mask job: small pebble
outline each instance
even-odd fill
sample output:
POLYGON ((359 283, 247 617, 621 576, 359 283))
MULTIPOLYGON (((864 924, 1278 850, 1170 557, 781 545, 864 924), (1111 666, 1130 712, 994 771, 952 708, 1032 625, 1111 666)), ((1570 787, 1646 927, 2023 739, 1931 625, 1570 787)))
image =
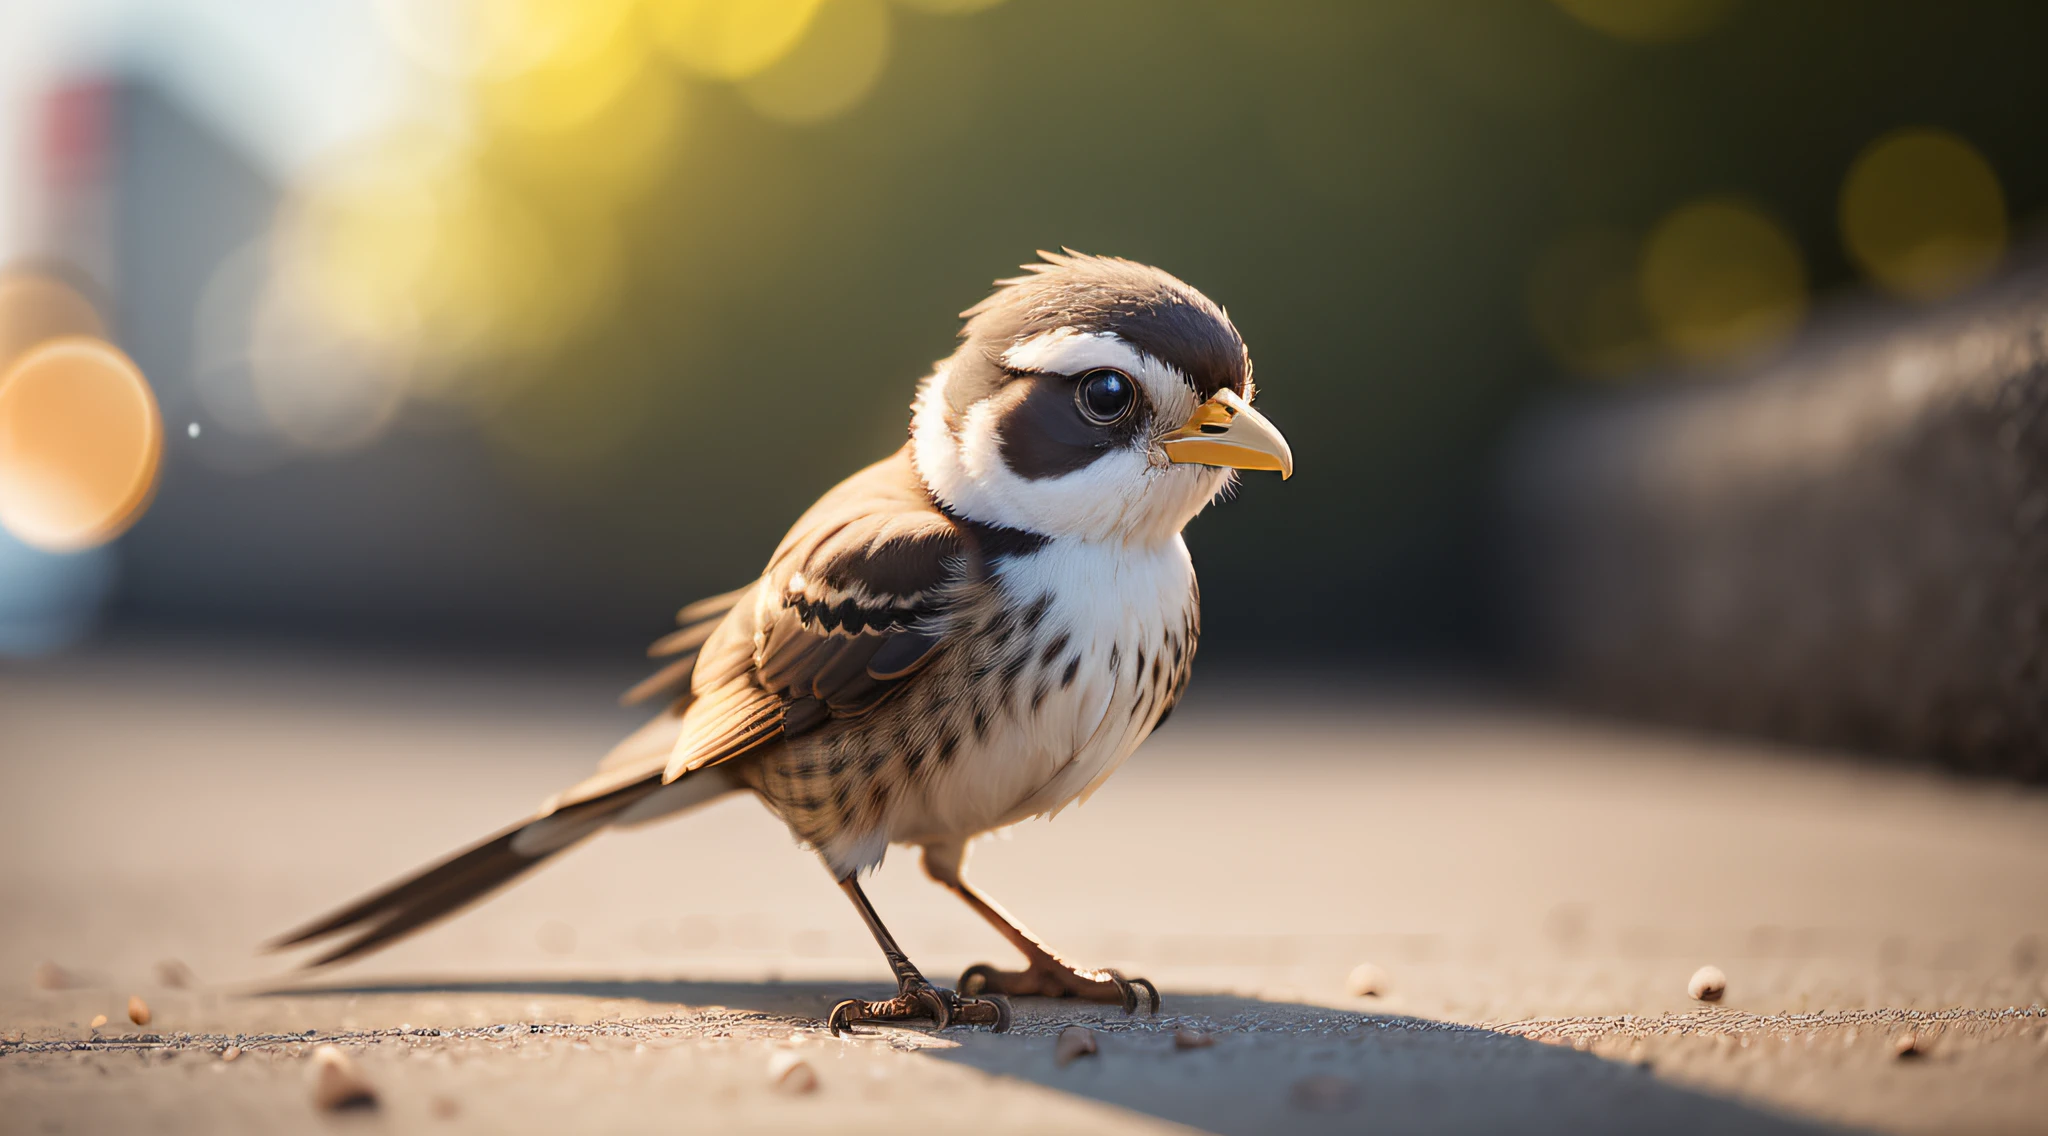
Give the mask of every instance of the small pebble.
POLYGON ((341 1049, 325 1043, 314 1050, 315 1082, 313 1098, 315 1105, 323 1111, 362 1110, 375 1109, 378 1104, 377 1096, 371 1085, 357 1070, 352 1060, 341 1049))
POLYGON ((105 1014, 98 1014, 93 1017, 89 1024, 89 1028, 96 1030, 106 1025, 109 1019, 105 1014))
POLYGON ((59 990, 71 988, 78 984, 74 976, 57 964, 47 961, 38 965, 33 974, 33 984, 38 990, 59 990))
POLYGON ((195 985, 195 976, 189 967, 178 959, 165 959, 156 965, 156 975, 160 984, 166 987, 176 989, 184 989, 195 985))
POLYGON ((1095 1032, 1089 1028, 1077 1025, 1067 1027, 1058 1036, 1055 1049, 1055 1058, 1058 1065, 1064 1067, 1080 1057, 1098 1054, 1098 1048, 1095 1032))
POLYGON ((222 1062, 232 1062, 236 1060, 240 1057, 242 1052, 239 1046, 229 1045, 221 1054, 220 1058, 222 1062))
POLYGON ((1213 1035, 1183 1026, 1177 1029, 1173 1038, 1175 1049, 1186 1050, 1210 1047, 1216 1043, 1213 1035))
POLYGON ((1896 1058, 1903 1059, 1914 1058, 1924 1053, 1916 1036, 1910 1032, 1897 1037, 1893 1044, 1893 1051, 1896 1058))
POLYGON ((769 1063, 768 1074, 771 1085, 781 1092, 794 1095, 808 1094, 817 1090, 819 1082, 815 1071, 810 1064, 795 1053, 787 1050, 780 1050, 773 1055, 769 1063))
POLYGON ((147 1026, 153 1018, 150 1009, 146 1002, 138 996, 131 995, 127 1004, 127 1015, 132 1022, 139 1026, 147 1026))
POLYGON ((1699 968, 1692 976, 1688 984, 1688 994, 1698 1001, 1719 1002, 1727 990, 1727 977, 1718 967, 1707 965, 1699 968))
POLYGON ((1380 996, 1388 990, 1388 980, 1385 971, 1368 961, 1357 965, 1349 974, 1346 985, 1347 992, 1354 997, 1380 996))
POLYGON ((1333 1074, 1316 1074, 1298 1080, 1290 1088, 1290 1101, 1295 1107, 1312 1112, 1346 1112, 1357 1104, 1358 1092, 1356 1087, 1349 1079, 1333 1074))

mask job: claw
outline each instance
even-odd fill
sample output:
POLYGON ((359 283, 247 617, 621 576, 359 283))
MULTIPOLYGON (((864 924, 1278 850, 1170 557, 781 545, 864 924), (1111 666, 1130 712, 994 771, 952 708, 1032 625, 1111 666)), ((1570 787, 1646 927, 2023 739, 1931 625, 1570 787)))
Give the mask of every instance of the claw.
POLYGON ((962 999, 959 1007, 960 1011, 959 1020, 964 1024, 988 1026, 992 1033, 1007 1033, 1013 1022, 1013 1011, 1009 1000, 999 995, 990 996, 962 999))
MULTIPOLYGON (((1148 995, 1148 1012, 1155 1015, 1159 1012, 1161 1005, 1161 998, 1156 986, 1148 979, 1139 977, 1128 980, 1132 987, 1142 986, 1148 995)), ((1135 1010, 1135 996, 1132 1009, 1135 1010)))
POLYGON ((1138 1005, 1137 993, 1133 984, 1118 971, 1113 969, 1106 969, 1100 972, 1108 982, 1112 984, 1121 998, 1123 1011, 1127 1015, 1134 1014, 1138 1005))
POLYGON ((861 1018, 865 1003, 857 999, 847 999, 834 1006, 827 1019, 828 1028, 833 1037, 838 1037, 852 1032, 853 1023, 861 1018))
POLYGON ((985 963, 972 965, 962 974, 958 984, 961 993, 968 996, 996 993, 1021 996, 1071 997, 1094 1002, 1120 1004, 1125 1014, 1136 1014, 1141 1001, 1140 990, 1149 1012, 1156 1014, 1160 1008, 1161 998, 1155 985, 1145 978, 1127 978, 1116 970, 1088 971, 1075 969, 1055 960, 1050 963, 1041 962, 1021 971, 1003 971, 985 963))
POLYGON ((954 1024, 988 1026, 995 1032, 1007 1032, 1014 1018, 1008 1001, 999 996, 961 998, 952 992, 926 985, 904 987, 896 998, 881 1003, 848 998, 834 1006, 825 1023, 834 1037, 851 1034, 857 1022, 902 1022, 928 1019, 934 1029, 944 1029, 954 1024))
POLYGON ((1123 997, 1124 1012, 1128 1015, 1136 1013, 1139 1003, 1138 989, 1142 987, 1147 997, 1149 1013, 1155 1014, 1159 1011, 1161 1000, 1156 987, 1150 980, 1142 977, 1126 978, 1119 970, 1107 969, 1101 972, 1116 988, 1123 997))
POLYGON ((941 997, 939 992, 930 987, 923 987, 912 991, 910 997, 932 1021, 935 1029, 943 1029, 952 1023, 952 1009, 947 998, 941 997))
POLYGON ((997 1012, 997 1020, 992 1025, 992 1033, 1005 1033, 1009 1031, 1013 1023, 1013 1008, 1008 999, 999 995, 995 995, 982 1000, 994 1005, 997 1012))
POLYGON ((972 997, 989 988, 992 982, 1000 975, 989 963, 971 965, 960 977, 957 988, 961 995, 972 997))

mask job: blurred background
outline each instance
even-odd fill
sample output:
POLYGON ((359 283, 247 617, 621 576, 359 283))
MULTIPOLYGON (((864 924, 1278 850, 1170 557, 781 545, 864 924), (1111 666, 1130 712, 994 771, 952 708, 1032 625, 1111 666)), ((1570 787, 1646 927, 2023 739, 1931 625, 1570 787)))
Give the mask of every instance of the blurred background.
MULTIPOLYGON (((921 1108, 1044 1132, 1085 1127, 1007 1103, 1020 1084, 1039 1110, 1095 1099, 1221 1133, 1374 1117, 1402 1131, 1494 1131, 1536 1115, 1555 1128, 1707 1131, 1699 1092, 1764 1106, 1731 1131, 1793 1115, 1886 1132, 2038 1131, 2048 1103, 2048 353, 2048 3, 2007 0, 0 0, 0 1003, 0 1111, 53 1130, 278 1131, 306 1092, 290 1053, 312 1032, 356 1045, 396 1124, 457 1108, 476 1132, 645 1126, 647 1116, 723 1117, 770 1092, 736 1026, 799 1033, 883 965, 865 928, 773 817, 737 798, 658 831, 607 837, 516 890, 313 988, 254 944, 523 814, 641 720, 612 704, 683 603, 745 583, 820 492, 903 442, 915 383, 955 345, 956 315, 1043 247, 1152 261, 1226 304, 1254 354, 1261 407, 1292 441, 1298 477, 1255 476, 1190 528, 1206 631, 1186 708, 1090 806, 976 845, 974 876, 1072 958, 1148 976, 1172 999, 1167 1018, 1107 1019, 1101 1064, 1059 1071, 1042 1029, 890 1058, 894 1088, 815 1055, 826 1090, 762 1126, 900 1129, 921 1108), (421 1027, 527 1040, 488 1052, 449 1036, 434 1063, 333 1032, 421 1027), (537 1023, 606 1019, 653 1032, 534 1068, 565 1037, 537 1023), (1216 1060, 1141 1043, 1179 1021, 1222 1032, 1216 1060), (1334 1073, 1360 1113, 1296 1115, 1334 1073), (943 1079, 948 1051, 1006 1076, 943 1079), (1726 972, 1723 1001, 1688 990, 1706 964, 1726 972)), ((903 856, 870 881, 878 909, 934 979, 1009 950, 903 856)))
POLYGON ((1065 246, 1159 263, 1225 303, 1253 349, 1263 406, 1301 455, 1295 480, 1257 479, 1194 525, 1210 669, 1447 668, 1513 676, 1609 707, 2038 776, 2047 736, 2041 285, 2028 250, 2048 198, 2048 8, 2038 4, 1717 0, 1008 0, 304 0, 85 0, 0 8, 0 355, 20 381, 0 420, 15 472, 0 499, 0 650, 28 661, 96 642, 246 640, 629 660, 683 602, 745 582, 799 511, 837 479, 899 445, 915 380, 951 348, 957 313, 1036 249, 1065 246), (1899 377, 1854 350, 1890 336, 1950 345, 1988 318, 2012 342, 1899 377), (1904 389, 1950 390, 1979 412, 1929 461, 1904 389), (75 500, 44 473, 93 453, 75 500), (1881 394, 1897 412, 1866 430, 1860 408, 1881 394))

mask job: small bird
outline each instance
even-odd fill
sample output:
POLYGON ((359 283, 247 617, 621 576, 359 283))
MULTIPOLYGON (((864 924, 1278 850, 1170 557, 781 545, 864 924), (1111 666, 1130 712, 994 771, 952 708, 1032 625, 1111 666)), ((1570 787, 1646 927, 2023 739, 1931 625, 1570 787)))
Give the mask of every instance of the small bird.
POLYGON ((677 629, 649 649, 668 663, 625 695, 629 703, 660 698, 664 709, 603 759, 597 772, 498 834, 278 940, 276 949, 347 934, 312 966, 352 959, 448 915, 599 831, 668 817, 733 792, 751 791, 823 860, 874 936, 897 978, 894 999, 840 1001, 827 1021, 835 1034, 864 1021, 1009 1026, 1009 996, 1072 997, 1137 1009, 1141 988, 1155 1013, 1160 1001, 1152 982, 1066 962, 964 879, 965 850, 975 836, 1087 799, 1170 713, 1187 683, 1199 629, 1199 590, 1181 529, 1247 469, 1292 474, 1292 453, 1279 431, 1254 408, 1250 354, 1224 310, 1185 282, 1143 263, 1067 252, 1046 253, 963 314, 958 347, 920 382, 906 444, 829 491, 796 522, 753 583, 681 609, 677 629), (961 897, 1025 956, 1022 970, 972 966, 952 991, 932 985, 896 944, 858 883, 893 844, 919 846, 926 874, 961 897))

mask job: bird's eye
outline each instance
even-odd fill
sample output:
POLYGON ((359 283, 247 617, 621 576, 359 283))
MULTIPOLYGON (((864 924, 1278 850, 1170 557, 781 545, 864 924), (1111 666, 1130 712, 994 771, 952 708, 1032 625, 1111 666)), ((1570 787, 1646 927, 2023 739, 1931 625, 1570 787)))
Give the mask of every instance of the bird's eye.
POLYGON ((1082 375, 1076 390, 1076 401, 1083 415, 1092 422, 1101 425, 1113 424, 1128 414, 1135 401, 1134 385, 1131 379, 1119 371, 1108 369, 1098 369, 1082 375))

